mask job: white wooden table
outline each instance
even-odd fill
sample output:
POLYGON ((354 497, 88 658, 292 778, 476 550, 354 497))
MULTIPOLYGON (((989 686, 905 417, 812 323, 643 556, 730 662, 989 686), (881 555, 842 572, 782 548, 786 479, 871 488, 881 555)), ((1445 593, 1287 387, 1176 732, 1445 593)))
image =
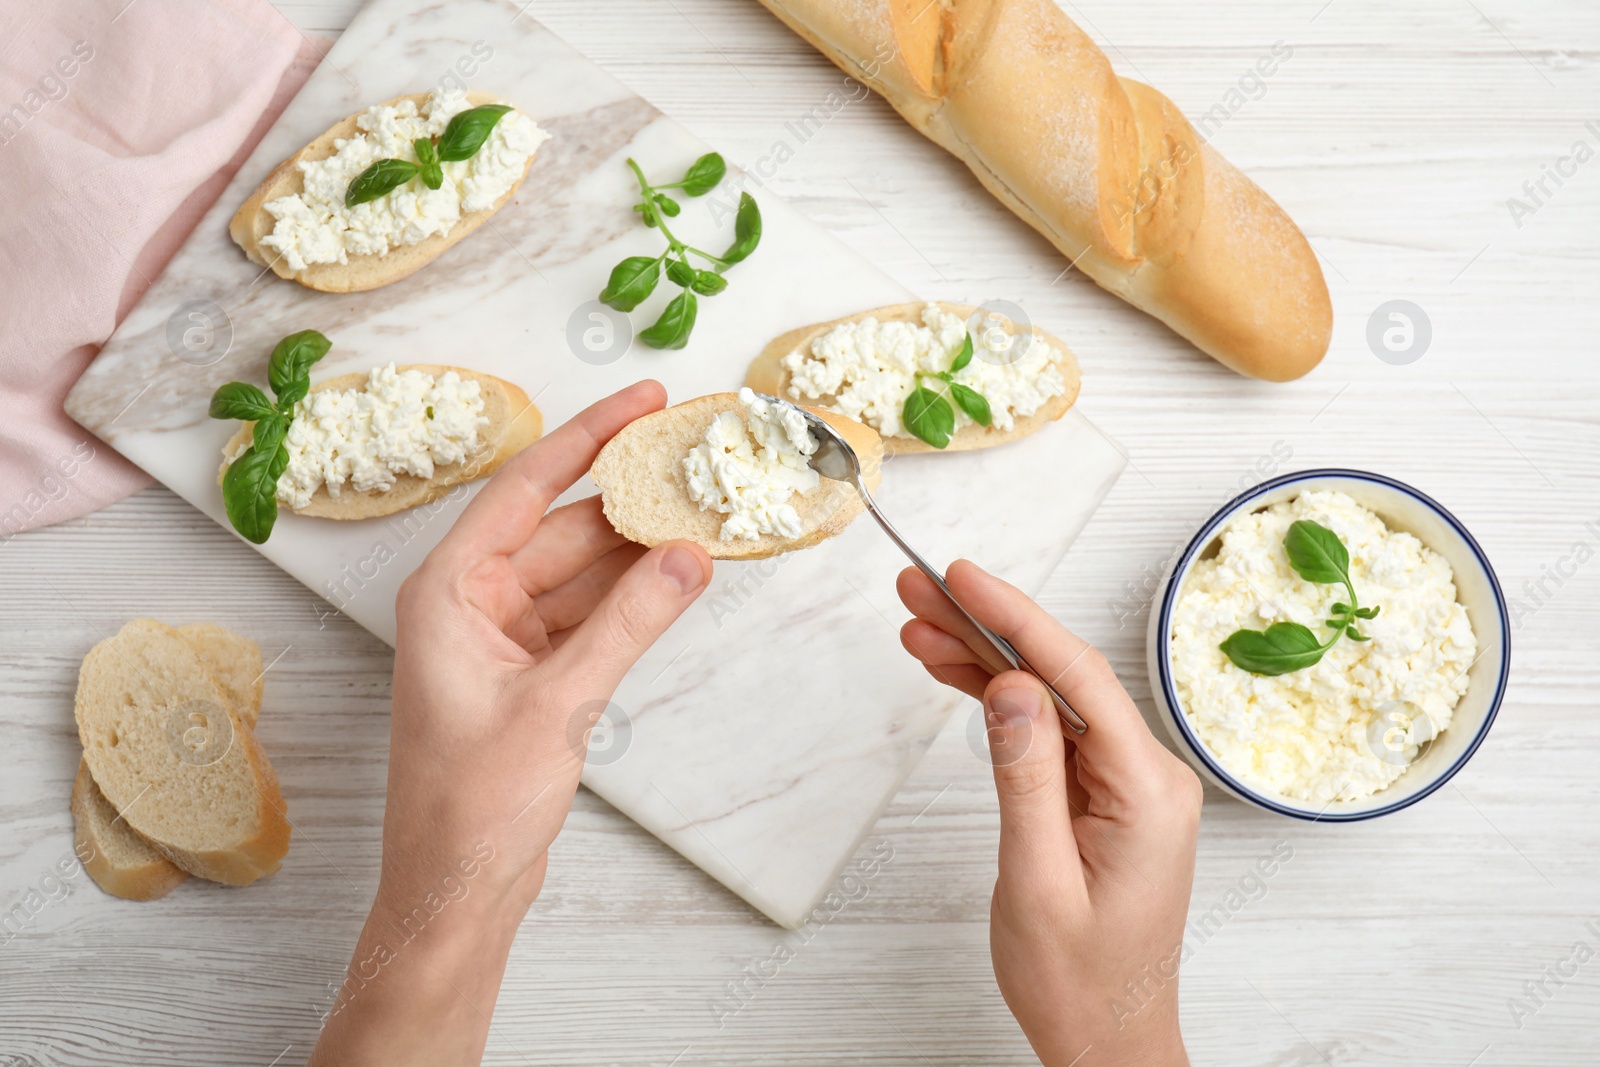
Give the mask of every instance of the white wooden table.
MULTIPOLYGON (((1599 445, 1600 163, 1588 161, 1534 202, 1524 190, 1582 141, 1600 150, 1600 8, 1544 0, 1067 3, 1124 72, 1153 82, 1194 116, 1225 103, 1212 140, 1292 211, 1323 256, 1338 315, 1332 354, 1310 379, 1279 387, 1241 380, 1087 282, 944 156, 872 98, 843 107, 803 142, 793 128, 842 77, 750 0, 536 0, 529 11, 746 167, 788 146, 768 185, 925 296, 964 300, 1010 297, 1075 346, 1085 368, 1084 411, 1131 449, 1132 466, 1050 583, 1047 606, 1104 649, 1147 709, 1143 607, 1165 558, 1219 502, 1270 469, 1355 465, 1409 480, 1451 506, 1484 543, 1520 613, 1509 696, 1492 736, 1454 784, 1416 808, 1370 825, 1314 827, 1273 819, 1213 793, 1207 800, 1193 908, 1227 913, 1184 969, 1184 1026, 1197 1065, 1579 1065, 1600 1061, 1600 962, 1574 963, 1600 951, 1599 617, 1600 489, 1592 464, 1599 445), (1432 322, 1431 348, 1406 367, 1378 360, 1366 342, 1368 315, 1391 298, 1415 302, 1432 322), (1243 106, 1227 110, 1229 88, 1280 39, 1294 52, 1243 106), (1280 840, 1294 855, 1261 891, 1229 896, 1280 840), (1536 209, 1517 224, 1505 201, 1515 195, 1536 209)), ((0 544, 0 726, 7 741, 0 791, 0 909, 38 892, 45 905, 0 950, 0 1064, 289 1064, 307 1055, 377 880, 391 652, 169 493, 156 488, 81 521, 0 544), (71 844, 67 797, 78 753, 70 708, 79 659, 92 642, 134 615, 216 620, 257 637, 273 659, 260 727, 300 829, 283 873, 246 891, 186 884, 156 906, 113 901, 86 881, 48 878, 71 844)), ((494 1064, 1026 1064, 1034 1061, 994 987, 985 943, 997 819, 988 770, 967 747, 963 712, 937 743, 862 851, 892 849, 893 859, 808 938, 780 931, 593 796, 581 793, 512 961, 486 1060, 494 1064)), ((360 0, 278 0, 306 32, 336 35, 360 0)))

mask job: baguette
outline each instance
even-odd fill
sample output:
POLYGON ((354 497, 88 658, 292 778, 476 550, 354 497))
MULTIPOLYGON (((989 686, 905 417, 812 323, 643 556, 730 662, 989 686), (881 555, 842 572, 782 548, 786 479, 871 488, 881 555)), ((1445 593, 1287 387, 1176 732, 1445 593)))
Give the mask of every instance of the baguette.
MULTIPOLYGON (((229 225, 229 235, 252 262, 269 268, 279 276, 318 291, 342 293, 372 290, 403 279, 420 270, 479 227, 516 194, 537 153, 530 157, 521 177, 488 210, 464 213, 447 233, 430 235, 416 244, 397 246, 382 254, 350 254, 346 263, 312 263, 299 270, 292 269, 279 252, 261 245, 261 240, 272 233, 277 221, 266 209, 266 203, 304 191, 304 176, 298 164, 328 159, 338 151, 337 141, 351 138, 361 132, 356 125, 361 112, 343 119, 275 168, 236 213, 229 225)), ((392 106, 408 99, 421 108, 431 94, 419 93, 396 98, 379 106, 392 106)), ((469 92, 466 100, 474 106, 497 102, 492 94, 469 92)))
MULTIPOLYGON (((160 898, 189 876, 128 824, 97 787, 85 759, 80 758, 71 798, 77 851, 92 879, 106 892, 125 899, 145 901, 160 898)), ((247 728, 253 729, 258 716, 263 684, 262 657, 257 643, 213 624, 190 624, 177 628, 218 682, 230 704, 247 728)))
POLYGON ((1302 233, 1272 198, 1210 147, 1170 100, 1149 86, 1116 76, 1106 56, 1051 0, 760 0, 776 16, 850 75, 879 93, 916 129, 966 163, 983 185, 1101 286, 1160 320, 1218 361, 1242 374, 1279 382, 1303 376, 1325 356, 1333 330, 1331 302, 1317 258, 1302 233))
POLYGON ((150 619, 135 619, 91 649, 81 667, 74 712, 88 770, 108 802, 130 826, 185 872, 228 884, 244 885, 276 870, 288 848, 290 832, 276 775, 253 735, 193 647, 175 629, 150 619), (195 760, 183 758, 186 729, 203 721, 216 749, 195 760))
MULTIPOLYGON (((724 411, 740 409, 737 393, 710 394, 642 417, 622 429, 601 450, 589 473, 601 490, 604 514, 621 535, 649 547, 679 538, 696 542, 714 559, 757 560, 809 547, 841 532, 865 507, 859 496, 849 484, 823 479, 816 489, 790 501, 800 516, 803 532, 793 539, 767 533, 754 540, 721 538, 722 515, 703 508, 689 496, 683 460, 703 440, 713 420, 724 411)), ((882 441, 871 428, 827 410, 807 408, 839 431, 858 453, 869 489, 876 489, 881 477, 882 441)))
MULTIPOLYGON (((397 372, 416 370, 437 377, 452 370, 463 379, 479 382, 489 424, 480 431, 480 449, 459 463, 439 467, 429 479, 401 472, 390 489, 359 491, 344 485, 336 498, 325 485, 319 486, 306 506, 296 510, 296 514, 338 520, 356 520, 389 515, 432 502, 457 485, 491 475, 511 457, 542 436, 542 414, 520 387, 496 377, 457 367, 423 364, 397 367, 397 372)), ((230 463, 250 441, 254 424, 246 421, 224 447, 225 459, 219 472, 219 484, 230 463)), ((312 387, 311 393, 328 389, 361 390, 369 375, 358 372, 332 378, 312 387)))
MULTIPOLYGON (((883 437, 883 447, 888 454, 961 451, 1000 445, 1031 434, 1049 422, 1061 418, 1074 403, 1082 385, 1077 359, 1062 341, 1036 327, 1030 327, 1034 342, 1048 345, 1061 353, 1055 363, 1067 385, 1067 393, 1049 398, 1041 408, 1029 416, 1017 416, 1010 430, 973 423, 960 427, 942 450, 916 437, 895 435, 883 437)), ((813 398, 789 392, 792 375, 782 365, 783 358, 793 352, 806 350, 819 338, 840 324, 865 320, 919 322, 926 304, 919 302, 883 307, 823 323, 791 330, 769 343, 748 368, 745 384, 752 389, 798 403, 815 403, 826 409, 834 402, 831 396, 813 398)), ((939 303, 940 309, 967 319, 980 309, 966 305, 939 303)))

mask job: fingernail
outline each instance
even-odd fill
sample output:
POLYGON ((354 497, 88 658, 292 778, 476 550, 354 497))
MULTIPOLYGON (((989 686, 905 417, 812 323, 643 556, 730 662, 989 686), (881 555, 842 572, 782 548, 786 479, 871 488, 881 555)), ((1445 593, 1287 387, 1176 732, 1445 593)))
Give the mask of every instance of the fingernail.
POLYGON ((661 570, 678 588, 681 594, 687 595, 700 589, 704 582, 704 573, 698 560, 684 548, 674 547, 666 552, 662 557, 660 565, 661 570))
POLYGON ((998 725, 1009 727, 1019 726, 1038 717, 1043 707, 1042 702, 1038 694, 1030 689, 1019 687, 1004 690, 994 695, 991 701, 991 713, 998 725))

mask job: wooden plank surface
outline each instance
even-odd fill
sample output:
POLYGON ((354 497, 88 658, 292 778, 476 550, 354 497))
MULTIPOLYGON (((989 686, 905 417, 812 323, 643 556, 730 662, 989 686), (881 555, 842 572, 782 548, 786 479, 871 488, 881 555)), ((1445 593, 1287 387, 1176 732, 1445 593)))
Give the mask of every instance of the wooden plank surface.
MULTIPOLYGON (((1525 614, 1515 636, 1511 691, 1494 733, 1455 784, 1416 808, 1370 825, 1307 828, 1208 795, 1193 908, 1210 912, 1281 839, 1294 857, 1196 950, 1184 973, 1184 1021, 1195 1063, 1251 1067, 1328 1064, 1591 1065, 1600 1024, 1600 962, 1584 965, 1519 1026, 1508 1005, 1600 927, 1598 564, 1548 578, 1578 542, 1600 550, 1600 367, 1594 353, 1600 330, 1600 163, 1586 163, 1518 226, 1505 202, 1583 139, 1599 149, 1600 8, 1545 0, 1066 3, 1125 73, 1154 83, 1195 116, 1224 100, 1247 68, 1281 39, 1294 55, 1214 132, 1213 142, 1286 204, 1323 256, 1338 316, 1332 355, 1308 380, 1277 387, 1237 379, 1075 273, 874 97, 846 104, 803 142, 793 128, 842 78, 750 0, 537 0, 528 11, 747 168, 788 147, 766 184, 927 297, 1014 300, 1075 346, 1085 369, 1084 412, 1130 448, 1132 465, 1050 583, 1046 606, 1104 649, 1145 708, 1145 586, 1178 543, 1277 450, 1280 470, 1339 463, 1408 479, 1452 507, 1481 540, 1525 614), (1395 297, 1421 305, 1433 324, 1433 347, 1410 367, 1380 362, 1364 341, 1369 313, 1395 297)), ((386 758, 389 651, 166 491, 154 489, 82 521, 0 542, 0 727, 10 742, 0 788, 0 908, 42 899, 23 932, 0 944, 0 1064, 299 1063, 309 1048, 375 884, 386 758), (280 772, 299 834, 283 873, 245 891, 186 884, 156 906, 110 900, 84 879, 49 879, 71 843, 66 801, 77 754, 70 707, 79 658, 100 636, 141 613, 177 622, 208 618, 255 636, 272 659, 260 733, 280 772)), ((510 967, 486 1061, 497 1064, 1026 1064, 1034 1061, 993 986, 985 940, 997 821, 987 770, 966 744, 967 709, 940 738, 863 849, 890 848, 894 857, 805 943, 775 928, 592 795, 581 793, 510 967), (740 1003, 726 989, 788 941, 796 956, 740 1003)), ((352 0, 278 0, 307 33, 335 35, 360 5, 352 0)))

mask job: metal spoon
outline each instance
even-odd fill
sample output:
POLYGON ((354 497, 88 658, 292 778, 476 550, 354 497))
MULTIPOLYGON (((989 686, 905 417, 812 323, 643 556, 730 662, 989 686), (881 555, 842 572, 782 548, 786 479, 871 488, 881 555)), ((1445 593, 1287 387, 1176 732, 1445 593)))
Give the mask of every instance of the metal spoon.
POLYGON ((784 405, 801 413, 818 447, 808 459, 809 466, 821 476, 830 480, 850 483, 860 495, 868 510, 881 528, 921 572, 927 576, 1009 665, 1037 677, 1050 693, 1062 721, 1077 734, 1087 731, 1087 724, 1047 679, 1034 669, 1006 639, 989 629, 966 610, 951 592, 942 575, 921 557, 903 538, 880 510, 865 484, 860 459, 854 449, 830 424, 798 405, 764 394, 758 394, 771 403, 784 405))

